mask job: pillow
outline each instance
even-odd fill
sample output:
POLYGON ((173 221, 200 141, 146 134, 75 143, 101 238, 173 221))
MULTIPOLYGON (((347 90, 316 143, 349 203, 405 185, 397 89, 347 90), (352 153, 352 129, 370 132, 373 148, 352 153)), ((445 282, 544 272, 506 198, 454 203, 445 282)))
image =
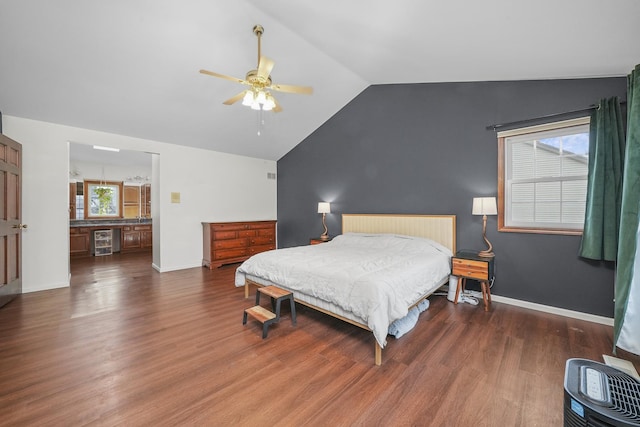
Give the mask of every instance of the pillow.
POLYGON ((388 247, 402 242, 411 241, 418 243, 416 244, 424 243, 449 256, 454 255, 449 248, 431 239, 421 237, 386 233, 363 233, 349 232, 344 234, 336 236, 332 241, 332 243, 340 245, 356 247, 379 248, 388 247))

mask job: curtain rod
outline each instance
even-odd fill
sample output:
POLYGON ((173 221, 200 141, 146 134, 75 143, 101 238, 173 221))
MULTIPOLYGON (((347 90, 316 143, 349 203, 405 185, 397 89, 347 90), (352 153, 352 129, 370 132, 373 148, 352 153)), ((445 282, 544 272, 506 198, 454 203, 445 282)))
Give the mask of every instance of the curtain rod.
MULTIPOLYGON (((595 105, 591 105, 587 108, 565 112, 552 114, 528 119, 500 124, 495 124, 487 126, 486 129, 495 131, 504 127, 518 126, 523 125, 529 124, 543 120, 563 117, 566 116, 577 115, 582 113, 586 113, 599 108, 601 106, 593 104, 595 105)), ((626 104, 626 101, 620 101, 620 105, 626 104)))

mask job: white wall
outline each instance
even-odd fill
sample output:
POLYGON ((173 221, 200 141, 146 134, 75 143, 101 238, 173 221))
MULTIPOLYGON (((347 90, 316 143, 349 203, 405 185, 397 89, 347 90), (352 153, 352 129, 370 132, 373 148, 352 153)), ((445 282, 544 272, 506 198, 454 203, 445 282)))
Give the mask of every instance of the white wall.
POLYGON ((258 220, 276 219, 276 181, 267 179, 267 172, 276 172, 276 162, 204 150, 9 116, 3 116, 3 134, 23 144, 23 205, 22 218, 29 228, 23 232, 22 263, 24 293, 69 285, 69 241, 68 200, 69 164, 68 141, 157 153, 153 158, 152 187, 152 209, 154 221, 154 267, 161 272, 200 266, 202 257, 202 222, 258 220), (171 203, 171 192, 180 192, 180 204, 171 203))
POLYGON ((126 179, 132 177, 139 176, 143 178, 149 177, 149 184, 151 177, 151 154, 148 154, 148 165, 131 166, 129 165, 116 165, 108 164, 104 165, 95 163, 79 161, 70 161, 70 167, 72 171, 78 171, 80 175, 73 177, 70 176, 69 182, 89 180, 100 181, 98 180, 117 181, 122 181, 126 185, 140 185, 146 183, 126 179))

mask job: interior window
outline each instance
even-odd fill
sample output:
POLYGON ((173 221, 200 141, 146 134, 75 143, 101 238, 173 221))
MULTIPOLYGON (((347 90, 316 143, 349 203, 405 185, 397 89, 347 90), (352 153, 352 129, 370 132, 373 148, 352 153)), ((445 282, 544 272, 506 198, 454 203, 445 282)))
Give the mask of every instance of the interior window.
POLYGON ((589 146, 589 117, 512 130, 498 132, 499 172, 498 205, 498 231, 565 234, 580 234, 583 228, 586 202, 589 146))
POLYGON ((84 212, 84 184, 81 180, 76 183, 75 206, 75 210, 76 214, 75 219, 77 220, 81 220, 85 219, 84 212))
POLYGON ((122 203, 122 182, 94 181, 84 180, 84 208, 85 218, 93 218, 122 217, 122 213, 121 209, 122 203))

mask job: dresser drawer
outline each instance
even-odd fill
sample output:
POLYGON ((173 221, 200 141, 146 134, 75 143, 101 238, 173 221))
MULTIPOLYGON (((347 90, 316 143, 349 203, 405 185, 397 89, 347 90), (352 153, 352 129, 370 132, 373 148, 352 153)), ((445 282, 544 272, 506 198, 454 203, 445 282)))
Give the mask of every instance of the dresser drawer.
POLYGON ((235 248, 246 248, 248 241, 246 238, 241 238, 239 239, 235 239, 215 240, 213 243, 213 247, 215 250, 235 248))
POLYGON ((263 236, 267 237, 275 238, 275 231, 272 226, 272 228, 266 229, 259 229, 255 230, 258 237, 259 236, 263 236))
POLYGON ((256 236, 256 230, 241 230, 237 232, 239 238, 240 237, 252 237, 256 236))
POLYGON ((255 222, 250 224, 250 228, 256 230, 260 229, 269 230, 273 230, 274 228, 274 224, 276 223, 270 222, 255 222))
POLYGON ((230 239, 235 239, 237 236, 237 231, 215 231, 213 234, 213 240, 230 239))
POLYGON ((259 237, 256 237, 250 238, 250 244, 253 245, 266 245, 273 244, 274 242, 274 238, 269 236, 263 236, 259 237))
POLYGON ((452 261, 452 275, 473 278, 483 280, 489 280, 489 266, 488 262, 453 258, 452 261))
POLYGON ((213 231, 218 232, 216 231, 236 230, 240 230, 249 229, 250 225, 246 223, 215 223, 217 224, 212 224, 210 225, 213 231))
POLYGON ((248 250, 245 246, 244 248, 227 249, 219 250, 214 250, 213 255, 214 260, 220 260, 237 258, 242 257, 249 255, 248 250))

